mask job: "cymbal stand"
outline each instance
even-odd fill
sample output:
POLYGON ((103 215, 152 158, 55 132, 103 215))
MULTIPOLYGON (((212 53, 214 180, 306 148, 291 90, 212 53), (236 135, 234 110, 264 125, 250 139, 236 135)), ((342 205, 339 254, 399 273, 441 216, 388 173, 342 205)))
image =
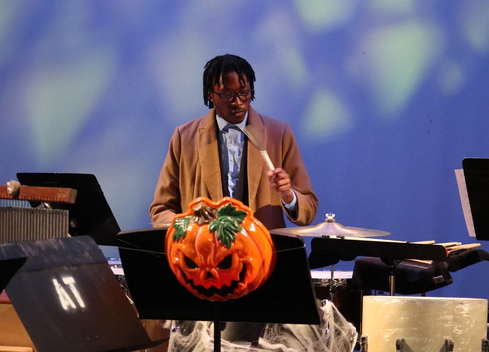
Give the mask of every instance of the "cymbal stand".
POLYGON ((335 285, 334 280, 334 265, 331 265, 331 272, 329 286, 328 284, 329 289, 329 293, 330 301, 334 304, 335 287, 333 286, 335 285))
POLYGON ((390 296, 394 296, 395 294, 395 273, 397 265, 403 260, 401 260, 388 258, 381 258, 382 262, 389 266, 389 292, 390 296))

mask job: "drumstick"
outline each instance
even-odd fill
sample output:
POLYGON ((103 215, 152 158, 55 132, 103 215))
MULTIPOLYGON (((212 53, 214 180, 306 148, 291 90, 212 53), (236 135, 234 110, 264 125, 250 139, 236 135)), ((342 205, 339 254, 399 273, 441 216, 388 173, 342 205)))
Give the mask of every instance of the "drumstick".
MULTIPOLYGON (((461 252, 461 251, 481 246, 481 244, 479 243, 475 243, 463 245, 464 244, 458 244, 458 242, 452 242, 456 244, 448 243, 451 246, 446 246, 446 244, 437 244, 440 245, 445 245, 448 254, 452 254, 456 252, 461 252)), ((407 260, 421 263, 428 264, 428 265, 432 263, 432 260, 409 259, 405 260, 407 260)))
POLYGON ((469 249, 474 248, 481 246, 481 244, 479 243, 473 243, 471 244, 461 245, 457 245, 447 248, 448 252, 451 253, 455 251, 460 251, 469 249))
POLYGON ((406 259, 406 261, 409 261, 416 262, 429 265, 433 262, 432 260, 428 260, 414 259, 406 259))
POLYGON ((275 168, 267 152, 262 140, 260 140, 256 134, 251 132, 251 128, 248 125, 241 129, 249 139, 254 146, 260 151, 260 153, 267 164, 269 169, 270 170, 274 170, 275 168))
POLYGON ((456 245, 460 245, 463 243, 459 242, 449 242, 445 243, 440 243, 438 244, 443 246, 448 248, 446 249, 449 249, 449 247, 458 246, 456 245))
POLYGON ((433 240, 429 240, 425 241, 421 241, 411 242, 409 243, 416 244, 433 244, 436 242, 433 240))

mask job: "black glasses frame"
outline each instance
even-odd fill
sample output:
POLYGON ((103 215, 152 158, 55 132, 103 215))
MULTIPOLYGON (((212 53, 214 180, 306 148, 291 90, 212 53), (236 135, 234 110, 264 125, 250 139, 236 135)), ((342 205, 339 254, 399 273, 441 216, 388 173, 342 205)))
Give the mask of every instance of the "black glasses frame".
POLYGON ((221 101, 225 102, 229 102, 233 101, 236 97, 240 99, 240 101, 244 102, 248 101, 252 96, 254 91, 255 90, 251 89, 250 90, 246 90, 234 93, 226 92, 221 92, 221 93, 213 91, 213 93, 214 93, 220 97, 221 101))

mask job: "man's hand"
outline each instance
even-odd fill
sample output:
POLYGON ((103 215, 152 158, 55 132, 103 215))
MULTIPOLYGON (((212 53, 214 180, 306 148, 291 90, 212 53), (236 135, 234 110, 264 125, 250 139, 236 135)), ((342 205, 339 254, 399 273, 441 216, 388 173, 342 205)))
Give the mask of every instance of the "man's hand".
POLYGON ((285 203, 291 203, 294 197, 291 188, 291 181, 289 175, 281 168, 276 168, 276 169, 268 171, 268 175, 271 186, 278 192, 279 192, 282 199, 285 203))

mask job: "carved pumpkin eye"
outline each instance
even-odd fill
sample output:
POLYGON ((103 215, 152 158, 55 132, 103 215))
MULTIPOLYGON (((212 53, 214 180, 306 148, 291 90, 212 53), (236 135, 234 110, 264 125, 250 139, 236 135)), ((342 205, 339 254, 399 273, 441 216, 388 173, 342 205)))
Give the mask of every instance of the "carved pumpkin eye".
POLYGON ((195 269, 198 268, 198 265, 192 260, 186 256, 184 254, 184 258, 186 266, 191 269, 195 269))
POLYGON ((217 266, 217 268, 222 269, 220 270, 225 270, 231 268, 232 264, 232 259, 233 259, 232 255, 229 255, 223 259, 217 266))

